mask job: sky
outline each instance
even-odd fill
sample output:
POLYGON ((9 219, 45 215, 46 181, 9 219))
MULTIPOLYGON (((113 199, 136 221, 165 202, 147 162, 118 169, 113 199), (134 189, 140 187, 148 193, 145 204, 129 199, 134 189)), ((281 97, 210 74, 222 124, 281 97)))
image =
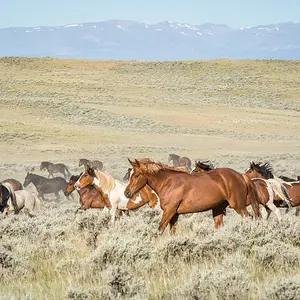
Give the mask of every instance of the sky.
POLYGON ((300 22, 300 0, 186 0, 95 0, 0 0, 0 28, 11 27, 54 26, 74 23, 93 22, 111 20, 130 20, 152 24, 167 20, 187 23, 196 25, 206 23, 225 24, 235 28, 293 21, 294 22, 300 22))

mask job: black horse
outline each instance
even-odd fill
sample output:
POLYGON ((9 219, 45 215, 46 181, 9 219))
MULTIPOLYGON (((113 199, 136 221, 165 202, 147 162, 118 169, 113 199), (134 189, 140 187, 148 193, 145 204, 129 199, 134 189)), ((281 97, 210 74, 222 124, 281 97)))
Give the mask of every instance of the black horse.
POLYGON ((36 174, 28 173, 27 172, 23 186, 26 187, 31 183, 36 187, 38 194, 38 196, 45 200, 44 195, 45 194, 55 193, 56 199, 60 198, 59 197, 59 193, 60 191, 64 192, 67 184, 67 181, 62 177, 56 177, 49 179, 45 177, 36 174))
POLYGON ((49 173, 48 179, 50 176, 54 177, 54 174, 59 173, 63 174, 64 177, 71 176, 71 174, 68 169, 67 166, 61 163, 59 163, 55 164, 47 161, 43 161, 40 166, 40 170, 47 169, 47 170, 49 173))

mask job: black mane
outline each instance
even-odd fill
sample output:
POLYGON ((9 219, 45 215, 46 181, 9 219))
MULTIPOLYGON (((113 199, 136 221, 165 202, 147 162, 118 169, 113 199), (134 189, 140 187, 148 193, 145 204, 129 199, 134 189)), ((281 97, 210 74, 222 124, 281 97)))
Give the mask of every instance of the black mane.
POLYGON ((205 161, 201 162, 202 161, 197 161, 196 166, 201 169, 205 171, 209 171, 215 169, 214 165, 209 161, 205 161))
POLYGON ((271 179, 274 178, 273 171, 273 169, 271 165, 267 162, 263 164, 262 162, 256 163, 253 162, 252 165, 253 169, 263 176, 267 179, 271 179))

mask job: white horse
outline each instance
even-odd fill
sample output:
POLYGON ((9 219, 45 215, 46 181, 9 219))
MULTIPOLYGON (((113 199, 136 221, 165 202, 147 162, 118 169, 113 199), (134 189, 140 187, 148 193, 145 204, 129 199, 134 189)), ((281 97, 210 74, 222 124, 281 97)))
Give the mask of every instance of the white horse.
MULTIPOLYGON (((14 193, 18 208, 20 210, 24 209, 29 216, 32 217, 36 216, 35 212, 33 211, 40 210, 40 199, 33 193, 27 190, 19 190, 14 192, 12 193, 14 193)), ((10 197, 7 203, 9 206, 9 210, 14 210, 14 207, 11 202, 11 197, 10 197)))

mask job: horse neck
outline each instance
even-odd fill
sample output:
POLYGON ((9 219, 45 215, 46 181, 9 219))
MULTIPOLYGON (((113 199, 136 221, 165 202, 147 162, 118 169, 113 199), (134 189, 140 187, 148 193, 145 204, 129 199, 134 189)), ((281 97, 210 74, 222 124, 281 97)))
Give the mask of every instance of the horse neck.
POLYGON ((145 174, 147 178, 147 183, 150 188, 159 196, 157 197, 161 197, 161 193, 162 193, 164 189, 169 188, 167 181, 173 177, 172 173, 176 173, 176 171, 168 170, 162 170, 154 174, 145 174))
POLYGON ((104 192, 108 192, 109 193, 115 188, 116 182, 116 181, 112 176, 96 170, 95 173, 97 178, 100 182, 101 184, 101 188, 102 188, 104 192))

